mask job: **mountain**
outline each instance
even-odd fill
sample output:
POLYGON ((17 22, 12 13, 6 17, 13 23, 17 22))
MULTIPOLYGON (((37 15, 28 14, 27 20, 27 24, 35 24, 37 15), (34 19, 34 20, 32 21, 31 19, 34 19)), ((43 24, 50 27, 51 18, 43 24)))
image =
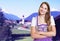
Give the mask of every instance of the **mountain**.
POLYGON ((59 14, 56 18, 55 16, 55 20, 60 20, 60 16, 59 14))
POLYGON ((59 41, 60 37, 60 15, 59 15, 55 17, 55 21, 56 27, 56 36, 53 38, 57 40, 58 39, 59 41))
MULTIPOLYGON (((4 13, 5 17, 10 20, 22 20, 17 16, 12 14, 4 13)), ((33 13, 29 16, 26 18, 25 17, 25 21, 31 21, 33 17, 38 16, 38 13, 36 12, 34 13, 33 13)), ((56 16, 60 15, 60 11, 51 11, 51 15, 55 18, 56 16)))
POLYGON ((4 13, 4 16, 9 20, 19 20, 21 19, 17 16, 12 14, 4 13))
POLYGON ((38 15, 37 11, 36 13, 32 13, 31 15, 26 18, 25 19, 25 20, 30 21, 31 21, 33 17, 38 16, 38 15))
MULTIPOLYGON (((37 16, 39 14, 36 12, 34 13, 33 13, 29 16, 26 18, 24 19, 30 21, 31 21, 33 17, 37 16)), ((55 18, 56 16, 60 15, 60 11, 51 11, 51 15, 55 18)))
POLYGON ((60 11, 51 11, 51 14, 54 18, 58 16, 59 14, 60 16, 60 11))

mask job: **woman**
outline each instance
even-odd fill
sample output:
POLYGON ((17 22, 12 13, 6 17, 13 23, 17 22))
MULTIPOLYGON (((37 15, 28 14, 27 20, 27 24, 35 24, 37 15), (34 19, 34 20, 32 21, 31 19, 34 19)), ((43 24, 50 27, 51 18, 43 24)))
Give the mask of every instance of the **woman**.
POLYGON ((52 41, 52 37, 56 35, 56 31, 55 24, 53 17, 54 16, 50 16, 50 7, 48 3, 47 2, 43 2, 40 6, 38 12, 39 15, 37 17, 33 17, 31 27, 31 37, 34 38, 34 41, 52 41))

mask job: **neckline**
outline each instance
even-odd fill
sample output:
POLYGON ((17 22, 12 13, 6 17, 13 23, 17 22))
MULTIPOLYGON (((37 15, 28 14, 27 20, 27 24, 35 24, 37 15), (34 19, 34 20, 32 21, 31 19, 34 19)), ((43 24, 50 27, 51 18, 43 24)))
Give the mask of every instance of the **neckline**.
POLYGON ((38 24, 38 15, 37 18, 37 25, 48 25, 45 23, 38 24))
POLYGON ((37 25, 48 25, 46 24, 42 24, 44 23, 40 24, 37 25))

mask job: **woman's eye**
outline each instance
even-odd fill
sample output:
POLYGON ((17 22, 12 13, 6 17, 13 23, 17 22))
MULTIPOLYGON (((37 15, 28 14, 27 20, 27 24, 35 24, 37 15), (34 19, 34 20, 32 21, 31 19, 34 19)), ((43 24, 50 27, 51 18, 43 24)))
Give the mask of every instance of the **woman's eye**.
POLYGON ((46 7, 45 10, 47 9, 46 7))
POLYGON ((41 8, 43 8, 42 5, 41 8))
POLYGON ((47 10, 47 8, 44 9, 47 10))

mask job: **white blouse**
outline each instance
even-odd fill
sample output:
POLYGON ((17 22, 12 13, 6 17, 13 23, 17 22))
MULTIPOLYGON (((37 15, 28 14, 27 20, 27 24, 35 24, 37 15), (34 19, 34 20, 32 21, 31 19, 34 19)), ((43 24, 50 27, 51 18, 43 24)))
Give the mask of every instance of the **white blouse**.
MULTIPOLYGON (((38 18, 34 17, 33 16, 31 26, 36 26, 37 20, 37 19, 38 18)), ((51 16, 51 25, 55 25, 55 22, 53 16, 51 16)))

